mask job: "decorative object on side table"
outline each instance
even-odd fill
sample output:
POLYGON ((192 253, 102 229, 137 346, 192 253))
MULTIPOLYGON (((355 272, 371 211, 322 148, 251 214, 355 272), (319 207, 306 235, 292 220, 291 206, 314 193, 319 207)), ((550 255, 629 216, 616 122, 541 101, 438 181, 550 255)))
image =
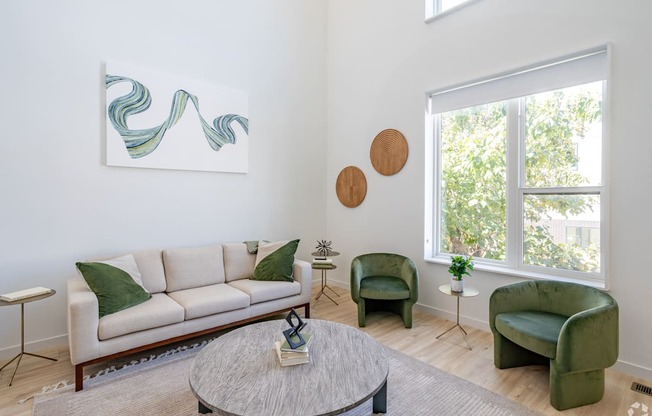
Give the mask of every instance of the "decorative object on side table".
POLYGON ((316 252, 321 256, 325 256, 323 257, 329 256, 332 251, 331 247, 332 241, 320 240, 319 240, 316 247, 317 251, 316 252))
POLYGON ((464 291, 463 278, 464 274, 465 275, 471 276, 470 271, 473 271, 474 265, 472 256, 465 256, 460 255, 456 256, 451 256, 451 264, 448 270, 453 276, 451 277, 450 286, 452 292, 460 293, 464 291))

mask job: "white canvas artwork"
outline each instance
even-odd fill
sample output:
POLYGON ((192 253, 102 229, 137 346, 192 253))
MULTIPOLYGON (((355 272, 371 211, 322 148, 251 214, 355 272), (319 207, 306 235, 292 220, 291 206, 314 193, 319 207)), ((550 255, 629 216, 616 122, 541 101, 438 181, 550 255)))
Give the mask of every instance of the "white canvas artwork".
POLYGON ((122 64, 107 63, 105 79, 106 103, 106 164, 112 166, 244 173, 248 172, 248 95, 244 92, 220 87, 206 82, 175 76, 122 64))

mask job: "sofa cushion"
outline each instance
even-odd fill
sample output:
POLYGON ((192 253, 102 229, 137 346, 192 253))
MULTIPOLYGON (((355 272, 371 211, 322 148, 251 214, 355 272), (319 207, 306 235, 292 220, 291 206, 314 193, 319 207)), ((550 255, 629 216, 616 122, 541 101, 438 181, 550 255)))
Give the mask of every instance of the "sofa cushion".
POLYGON ((399 277, 389 276, 367 276, 361 280, 359 293, 361 298, 372 299, 394 300, 409 299, 411 294, 407 283, 399 277))
POLYGON ((141 284, 141 277, 132 255, 102 262, 77 262, 76 265, 90 289, 94 292, 98 300, 100 318, 137 305, 150 299, 151 295, 141 284))
POLYGON ((301 283, 294 281, 290 282, 268 281, 259 281, 248 279, 229 282, 231 283, 227 284, 247 294, 251 300, 251 304, 254 304, 276 299, 287 297, 300 294, 301 290, 301 283))
POLYGON ((185 311, 185 319, 187 320, 247 307, 250 305, 250 300, 248 295, 226 284, 219 284, 177 291, 168 293, 169 296, 183 307, 185 311))
POLYGON ((247 244, 243 243, 232 243, 228 244, 223 244, 223 249, 225 276, 225 281, 228 282, 241 279, 250 279, 253 275, 256 258, 256 254, 250 254, 247 244))
POLYGON ((539 311, 520 311, 516 312, 501 313, 495 316, 495 327, 498 332, 511 341, 523 347, 540 355, 553 359, 556 357, 556 349, 559 336, 561 329, 568 317, 552 313, 539 311))
POLYGON ((166 291, 166 282, 161 250, 155 249, 157 250, 147 250, 133 253, 133 255, 141 273, 143 286, 151 293, 160 293, 166 291))
POLYGON ((225 283, 223 256, 221 244, 205 247, 168 249, 163 251, 163 257, 167 287, 167 292, 171 292, 221 283, 225 283))
POLYGON ((256 257, 255 267, 252 279, 263 281, 282 281, 293 282, 293 271, 294 257, 299 243, 298 239, 290 241, 272 242, 259 242, 258 251, 256 257))
POLYGON ((165 294, 160 293, 158 294, 153 294, 150 300, 122 311, 103 317, 99 320, 98 336, 100 340, 105 340, 132 333, 173 324, 183 322, 184 318, 184 309, 165 294))

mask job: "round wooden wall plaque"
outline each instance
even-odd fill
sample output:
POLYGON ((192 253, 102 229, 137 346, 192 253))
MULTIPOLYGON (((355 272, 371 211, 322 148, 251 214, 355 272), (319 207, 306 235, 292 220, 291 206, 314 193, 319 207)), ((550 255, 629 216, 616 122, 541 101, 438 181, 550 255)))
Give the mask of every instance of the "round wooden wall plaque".
POLYGON ((406 140, 402 133, 394 129, 387 129, 380 132, 375 138, 371 146, 370 153, 371 162, 375 170, 382 175, 389 176, 396 174, 401 170, 406 162, 408 155, 408 145, 406 140))
POLYGON ((366 178, 363 172, 358 168, 354 166, 348 166, 339 173, 336 183, 336 191, 338 198, 343 205, 350 208, 356 207, 362 203, 366 195, 367 185, 366 178))

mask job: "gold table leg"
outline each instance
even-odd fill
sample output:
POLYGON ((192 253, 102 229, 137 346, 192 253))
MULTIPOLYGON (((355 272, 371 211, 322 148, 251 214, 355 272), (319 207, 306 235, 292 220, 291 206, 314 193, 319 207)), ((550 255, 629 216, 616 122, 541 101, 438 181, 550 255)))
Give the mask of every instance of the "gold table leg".
POLYGON ((24 324, 24 302, 21 305, 21 349, 20 353, 10 360, 10 361, 0 368, 0 372, 1 371, 15 360, 18 359, 17 363, 10 380, 9 386, 11 386, 23 356, 26 355, 49 360, 54 361, 58 360, 53 358, 43 356, 36 354, 25 352, 25 347, 24 324))
POLYGON ((460 324, 459 321, 459 315, 460 317, 459 308, 460 299, 461 298, 457 297, 456 319, 456 324, 447 330, 437 336, 436 339, 438 339, 447 333, 456 328, 459 328, 461 331, 464 339, 466 343, 469 350, 472 350, 470 343, 468 341, 467 336, 468 334, 460 324))
POLYGON ((328 289, 332 292, 338 297, 340 296, 338 293, 327 284, 327 278, 326 273, 328 269, 322 269, 321 272, 321 289, 318 293, 315 299, 316 302, 322 295, 323 295, 327 297, 327 298, 337 305, 340 305, 324 291, 326 290, 324 289, 328 289))

